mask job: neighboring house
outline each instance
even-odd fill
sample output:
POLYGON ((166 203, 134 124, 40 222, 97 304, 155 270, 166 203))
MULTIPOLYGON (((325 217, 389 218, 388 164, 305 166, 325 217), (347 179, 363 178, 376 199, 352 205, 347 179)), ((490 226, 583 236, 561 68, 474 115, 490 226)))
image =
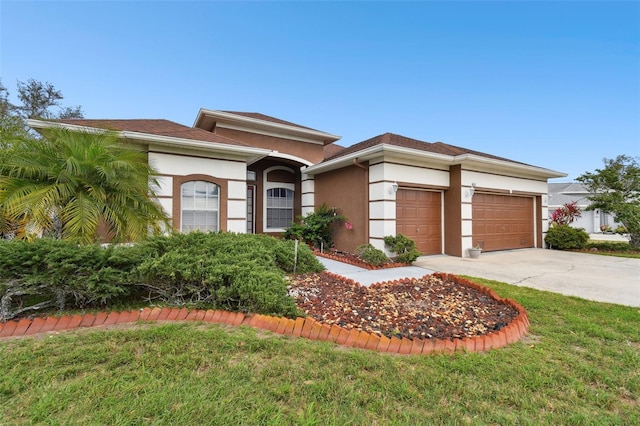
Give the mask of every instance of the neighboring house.
POLYGON ((572 182, 566 183, 548 183, 549 193, 548 205, 549 211, 549 217, 558 208, 569 203, 575 202, 581 211, 581 217, 577 218, 571 225, 573 227, 582 228, 588 233, 601 233, 603 228, 608 227, 614 231, 619 225, 611 214, 601 212, 600 210, 587 211, 586 208, 592 203, 586 198, 592 194, 580 183, 572 182))
POLYGON ((75 130, 111 129, 118 132, 122 139, 141 145, 148 152, 149 162, 160 174, 159 201, 172 218, 174 229, 185 232, 197 229, 215 231, 279 234, 299 215, 305 215, 324 203, 349 219, 354 229, 337 228, 333 239, 338 249, 350 251, 365 241, 384 249, 383 236, 401 233, 414 239, 423 254, 467 255, 467 249, 478 245, 487 251, 543 246, 543 238, 548 226, 547 179, 567 176, 562 173, 442 143, 428 143, 389 133, 378 136, 345 148, 334 144, 341 137, 257 113, 218 111, 200 109, 192 128, 165 120, 92 120, 86 119, 51 121, 29 120, 28 125, 42 132, 49 127, 61 126, 75 130))

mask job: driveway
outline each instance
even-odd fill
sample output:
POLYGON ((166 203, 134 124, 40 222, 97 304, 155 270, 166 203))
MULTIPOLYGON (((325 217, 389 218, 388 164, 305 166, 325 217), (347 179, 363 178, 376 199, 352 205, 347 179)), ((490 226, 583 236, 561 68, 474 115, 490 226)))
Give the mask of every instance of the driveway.
POLYGON ((524 249, 508 251, 482 253, 479 259, 461 258, 443 255, 420 257, 413 265, 430 270, 491 279, 515 285, 544 290, 591 300, 640 307, 640 259, 633 259, 541 249, 524 249))

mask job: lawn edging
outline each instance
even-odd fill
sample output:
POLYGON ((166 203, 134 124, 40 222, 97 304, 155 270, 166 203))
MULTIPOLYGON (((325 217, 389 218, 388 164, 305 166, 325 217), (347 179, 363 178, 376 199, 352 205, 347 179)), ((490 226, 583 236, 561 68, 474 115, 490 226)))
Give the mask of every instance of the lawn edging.
POLYGON ((411 266, 410 264, 397 262, 390 262, 380 265, 375 265, 361 261, 343 257, 338 255, 333 254, 330 252, 324 252, 313 248, 314 255, 343 263, 344 263, 370 270, 375 270, 391 268, 411 266))
POLYGON ((452 353, 457 351, 482 352, 503 347, 518 341, 527 334, 530 323, 525 308, 513 300, 500 298, 493 290, 463 278, 448 273, 434 273, 433 275, 444 280, 451 280, 459 284, 469 286, 485 293, 495 299, 516 309, 519 315, 506 326, 497 331, 483 335, 458 339, 414 339, 391 337, 352 329, 348 329, 335 325, 328 326, 310 317, 293 319, 282 317, 217 310, 159 307, 119 312, 101 312, 94 314, 53 316, 28 319, 13 320, 0 324, 0 338, 26 336, 41 333, 146 321, 197 321, 238 326, 243 325, 270 331, 279 334, 316 340, 330 341, 343 346, 399 354, 428 354, 441 352, 452 353))

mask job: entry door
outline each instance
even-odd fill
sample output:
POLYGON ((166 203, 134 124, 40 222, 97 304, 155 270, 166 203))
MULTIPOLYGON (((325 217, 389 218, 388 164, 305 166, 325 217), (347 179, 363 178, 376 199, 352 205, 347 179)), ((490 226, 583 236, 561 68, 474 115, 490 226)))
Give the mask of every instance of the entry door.
POLYGON ((247 212, 246 216, 247 222, 247 233, 251 234, 255 233, 255 199, 256 185, 247 185, 247 212))
POLYGON ((402 234, 415 241, 418 249, 424 255, 442 253, 442 215, 441 192, 401 189, 396 192, 396 232, 402 234))

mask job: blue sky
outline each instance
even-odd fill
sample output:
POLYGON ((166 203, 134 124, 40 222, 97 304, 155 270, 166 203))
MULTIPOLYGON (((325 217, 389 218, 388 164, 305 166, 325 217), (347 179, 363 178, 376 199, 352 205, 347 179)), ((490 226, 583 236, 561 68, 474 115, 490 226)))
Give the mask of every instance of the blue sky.
POLYGON ((343 137, 338 143, 347 146, 388 131, 429 142, 440 141, 567 173, 566 181, 602 166, 602 159, 624 154, 640 156, 640 2, 524 2, 520 1, 498 2, 330 2, 10 1, 0 1, 0 79, 14 95, 17 80, 33 79, 50 82, 65 95, 64 106, 81 105, 87 118, 164 118, 191 126, 199 108, 259 112, 343 137))

